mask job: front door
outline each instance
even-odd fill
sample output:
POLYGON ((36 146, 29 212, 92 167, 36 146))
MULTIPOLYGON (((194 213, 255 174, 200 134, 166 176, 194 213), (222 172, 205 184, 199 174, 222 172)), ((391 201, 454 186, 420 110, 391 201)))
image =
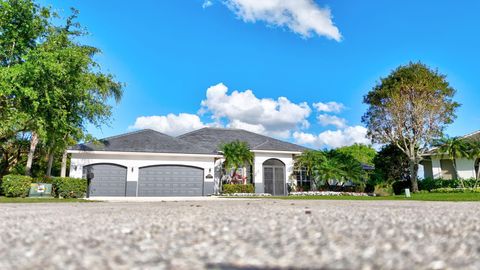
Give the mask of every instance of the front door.
POLYGON ((281 196, 286 195, 285 166, 281 161, 277 160, 267 160, 263 165, 264 192, 271 194, 274 196, 281 196))

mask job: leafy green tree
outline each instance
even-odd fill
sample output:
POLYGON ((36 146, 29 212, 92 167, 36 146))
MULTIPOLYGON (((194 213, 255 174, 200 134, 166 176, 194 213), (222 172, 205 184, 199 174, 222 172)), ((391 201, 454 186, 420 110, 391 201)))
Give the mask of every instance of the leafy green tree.
POLYGON ((392 144, 387 144, 382 147, 375 157, 373 161, 374 165, 374 171, 372 177, 375 183, 373 184, 379 184, 384 183, 391 184, 396 181, 410 181, 409 160, 405 153, 396 146, 392 144))
POLYGON ((441 137, 445 127, 455 119, 455 111, 459 104, 453 101, 455 90, 448 83, 445 76, 421 63, 411 63, 399 67, 388 76, 384 78, 364 97, 364 101, 369 107, 362 120, 368 129, 368 134, 374 143, 387 144, 394 144, 406 154, 409 160, 409 166, 411 178, 411 185, 414 192, 418 191, 417 178, 418 174, 418 166, 424 154, 433 141, 441 137))
POLYGON ((341 153, 348 154, 352 156, 358 161, 363 164, 369 165, 373 165, 373 161, 377 153, 375 149, 370 145, 355 143, 355 144, 338 148, 335 150, 341 153))
MULTIPOLYGON (((101 51, 94 47, 82 44, 79 38, 86 34, 76 20, 78 12, 72 8, 72 15, 68 17, 62 26, 51 23, 49 10, 38 6, 27 0, 0 1, 2 7, 9 7, 4 9, 5 13, 0 12, 3 19, 0 24, 0 46, 15 48, 15 55, 11 53, 0 55, 3 66, 0 70, 0 118, 3 124, 0 128, 0 143, 10 141, 21 133, 29 134, 30 138, 30 145, 26 160, 25 173, 30 175, 36 148, 39 143, 46 149, 48 157, 46 172, 49 176, 52 167, 55 153, 62 152, 66 147, 87 136, 85 127, 88 123, 98 126, 108 123, 111 113, 111 107, 107 102, 112 98, 118 102, 121 98, 123 85, 115 80, 111 74, 103 73, 94 58, 101 51), (22 45, 18 45, 21 40, 22 45)), ((9 162, 2 162, 8 166, 9 162)))
MULTIPOLYGON (((19 97, 24 95, 24 89, 16 86, 16 80, 19 76, 18 69, 12 68, 23 63, 25 55, 30 51, 36 48, 38 41, 42 39, 46 31, 50 16, 50 10, 37 5, 31 0, 0 0, 0 123, 0 144, 5 143, 15 137, 18 132, 26 131, 25 127, 27 123, 28 117, 20 108, 26 105, 19 97)), ((33 91, 29 91, 28 94, 33 95, 33 91)))
POLYGON ((224 166, 227 171, 233 169, 232 178, 239 168, 244 167, 246 164, 253 165, 254 155, 250 150, 249 145, 245 142, 236 140, 229 143, 225 143, 219 147, 221 152, 225 159, 224 166))

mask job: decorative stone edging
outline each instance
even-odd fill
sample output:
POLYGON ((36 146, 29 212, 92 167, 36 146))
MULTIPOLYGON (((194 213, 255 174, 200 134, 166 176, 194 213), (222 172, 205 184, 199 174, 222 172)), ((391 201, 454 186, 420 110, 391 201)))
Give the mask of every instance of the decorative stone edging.
POLYGON ((368 196, 370 195, 366 193, 348 192, 344 192, 326 191, 309 191, 305 192, 291 192, 290 191, 289 196, 368 196))
POLYGON ((265 197, 272 196, 271 194, 265 193, 232 193, 228 194, 221 194, 221 196, 232 197, 265 197))

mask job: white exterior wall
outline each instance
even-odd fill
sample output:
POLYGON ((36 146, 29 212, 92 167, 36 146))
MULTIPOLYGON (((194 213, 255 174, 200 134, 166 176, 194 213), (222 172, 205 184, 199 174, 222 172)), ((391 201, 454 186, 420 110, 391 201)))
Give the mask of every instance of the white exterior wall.
MULTIPOLYGON (((277 159, 283 162, 285 165, 286 172, 285 173, 287 184, 293 171, 293 164, 294 166, 293 154, 283 153, 256 152, 255 151, 254 166, 254 182, 256 186, 260 186, 263 191, 263 164, 266 160, 271 159, 277 159)), ((259 192, 258 189, 255 191, 259 192)))
POLYGON ((214 156, 194 156, 177 154, 179 155, 152 155, 146 154, 144 155, 135 153, 129 154, 115 154, 91 153, 85 152, 83 153, 72 153, 70 169, 70 177, 81 178, 83 173, 83 167, 92 164, 105 163, 116 164, 127 167, 127 181, 138 181, 139 168, 148 166, 159 165, 181 165, 197 167, 204 169, 204 182, 213 182, 214 178, 205 178, 209 173, 214 177, 214 156))
MULTIPOLYGON (((456 159, 458 177, 464 179, 475 178, 474 160, 464 159, 466 158, 464 158, 456 159)), ((440 162, 441 157, 432 157, 432 169, 434 178, 442 178, 440 162)))
POLYGON ((433 158, 432 156, 432 169, 433 177, 436 178, 441 178, 442 174, 441 173, 440 159, 438 158, 433 158))
POLYGON ((470 160, 463 158, 462 159, 458 159, 456 160, 458 175, 458 177, 464 179, 475 178, 474 160, 470 160))

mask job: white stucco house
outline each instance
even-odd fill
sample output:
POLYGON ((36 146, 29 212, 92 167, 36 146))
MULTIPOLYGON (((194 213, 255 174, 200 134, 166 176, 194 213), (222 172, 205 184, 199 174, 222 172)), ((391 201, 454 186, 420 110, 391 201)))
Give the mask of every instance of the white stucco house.
POLYGON ((308 148, 244 130, 238 129, 204 128, 175 137, 152 130, 141 130, 103 139, 96 143, 79 144, 67 151, 71 154, 70 171, 69 177, 91 178, 89 196, 206 196, 214 193, 215 183, 221 182, 223 157, 219 151, 219 145, 236 140, 247 142, 254 155, 254 165, 247 168, 248 182, 254 184, 256 193, 269 193, 273 195, 285 195, 287 191, 287 183, 292 175, 295 156, 300 154, 308 148))
MULTIPOLYGON (((433 149, 424 156, 424 160, 420 163, 423 164, 424 178, 440 178, 448 180, 449 179, 460 178, 465 179, 476 178, 478 174, 480 159, 479 157, 475 159, 459 158, 456 159, 456 163, 458 175, 456 175, 453 164, 452 160, 445 156, 439 153, 436 149, 433 149)), ((466 140, 480 140, 480 131, 477 131, 470 134, 461 137, 466 140)))

